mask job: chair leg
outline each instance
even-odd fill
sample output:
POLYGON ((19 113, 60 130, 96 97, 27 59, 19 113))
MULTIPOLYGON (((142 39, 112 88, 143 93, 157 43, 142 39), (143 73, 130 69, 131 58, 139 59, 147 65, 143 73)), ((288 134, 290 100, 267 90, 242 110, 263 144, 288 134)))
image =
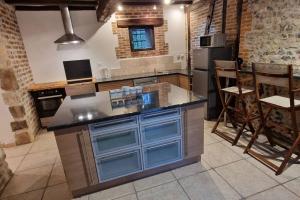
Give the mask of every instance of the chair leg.
POLYGON ((247 124, 250 129, 251 133, 254 134, 255 132, 255 130, 251 121, 249 121, 248 124, 247 124))
POLYGON ((222 118, 222 117, 227 110, 227 106, 228 106, 232 99, 232 96, 229 96, 228 101, 223 104, 223 108, 219 116, 217 121, 214 126, 211 132, 211 133, 215 133, 216 130, 222 118))
POLYGON ((248 122, 244 122, 242 126, 238 132, 237 135, 232 143, 232 146, 236 145, 242 134, 244 129, 245 129, 245 127, 247 123, 248 122))
POLYGON ((259 133, 263 127, 263 126, 261 123, 258 128, 252 136, 250 141, 245 149, 244 153, 247 153, 248 151, 248 149, 249 151, 257 138, 259 134, 259 133))
POLYGON ((219 116, 217 121, 214 126, 211 132, 211 133, 215 133, 216 130, 222 118, 223 114, 224 114, 226 109, 224 108, 223 108, 219 116))
POLYGON ((294 142, 292 146, 285 156, 284 159, 284 160, 280 166, 276 173, 276 175, 280 175, 282 173, 294 151, 298 146, 300 143, 300 135, 299 135, 295 142, 294 142))

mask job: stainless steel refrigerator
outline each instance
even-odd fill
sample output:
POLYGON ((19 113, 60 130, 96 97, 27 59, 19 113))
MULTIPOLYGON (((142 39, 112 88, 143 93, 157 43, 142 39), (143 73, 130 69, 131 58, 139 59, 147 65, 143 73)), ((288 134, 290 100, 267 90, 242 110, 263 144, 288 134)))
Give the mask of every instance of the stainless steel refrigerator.
POLYGON ((200 95, 207 97, 208 100, 205 106, 205 119, 209 120, 217 118, 220 113, 222 109, 221 101, 220 100, 217 89, 215 77, 215 65, 214 60, 232 60, 232 47, 212 47, 210 48, 194 49, 192 53, 192 61, 193 83, 192 87, 194 92, 200 95))

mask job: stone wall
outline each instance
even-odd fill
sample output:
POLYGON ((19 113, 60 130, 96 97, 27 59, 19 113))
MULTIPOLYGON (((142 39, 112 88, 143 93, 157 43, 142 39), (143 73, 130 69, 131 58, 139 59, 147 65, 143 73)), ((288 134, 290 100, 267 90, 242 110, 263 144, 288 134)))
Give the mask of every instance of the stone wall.
MULTIPOLYGON (((118 42, 119 46, 116 49, 116 55, 118 59, 129 58, 140 57, 144 57, 164 55, 168 55, 168 45, 165 41, 165 33, 168 29, 167 22, 165 19, 163 26, 155 27, 154 26, 155 48, 156 49, 152 50, 132 52, 130 47, 129 32, 128 28, 117 28, 117 22, 112 23, 113 28, 113 32, 118 38, 118 42)), ((116 11, 116 20, 136 19, 147 18, 164 18, 163 10, 163 6, 157 6, 157 10, 154 10, 152 5, 150 6, 124 6, 124 11, 116 11)))
MULTIPOLYGON (((1 89, 4 91, 1 95, 11 114, 14 120, 11 123, 11 128, 15 135, 15 140, 14 144, 0 144, 1 146, 18 145, 28 143, 32 141, 39 128, 39 125, 34 104, 30 95, 27 91, 28 86, 33 82, 32 74, 27 57, 23 42, 17 22, 14 8, 4 3, 4 1, 0 0, 0 71, 1 89)), ((0 134, 6 134, 5 132, 0 134)))
POLYGON ((6 157, 4 152, 3 149, 0 148, 0 194, 1 192, 4 188, 12 175, 12 174, 11 170, 9 170, 7 162, 5 161, 5 157, 6 157))
POLYGON ((249 54, 248 63, 254 62, 275 63, 279 63, 300 64, 300 0, 249 0, 249 7, 252 19, 251 29, 245 35, 245 44, 244 48, 249 50, 249 54))

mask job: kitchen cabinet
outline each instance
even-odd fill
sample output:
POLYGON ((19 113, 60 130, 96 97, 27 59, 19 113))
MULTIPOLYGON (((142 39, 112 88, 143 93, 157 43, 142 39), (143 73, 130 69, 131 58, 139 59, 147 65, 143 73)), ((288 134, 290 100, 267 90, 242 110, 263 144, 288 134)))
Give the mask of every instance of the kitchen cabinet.
POLYGON ((137 117, 129 117, 121 119, 108 121, 89 125, 94 155, 96 159, 96 165, 100 182, 104 182, 142 171, 142 170, 168 164, 182 159, 181 148, 182 135, 181 122, 181 113, 179 108, 147 113, 137 117))
POLYGON ((116 81, 103 83, 99 83, 97 84, 98 90, 99 91, 107 91, 111 90, 118 89, 122 88, 124 86, 128 86, 132 87, 133 85, 133 81, 131 80, 123 80, 121 81, 116 81))
POLYGON ((82 127, 71 128, 57 131, 56 140, 62 162, 64 169, 65 174, 68 181, 69 186, 72 191, 92 186, 99 183, 95 163, 95 161, 91 144, 89 132, 87 126, 80 126, 82 127))
MULTIPOLYGON (((89 122, 85 125, 59 129, 55 130, 55 135, 67 181, 74 198, 93 192, 106 189, 170 170, 200 161, 203 150, 204 142, 203 131, 204 127, 203 120, 203 103, 200 102, 194 105, 182 106, 175 108, 157 110, 132 116, 127 116, 116 119, 112 119, 96 122, 89 122)), ((176 88, 180 92, 187 93, 177 88, 176 88)))
POLYGON ((114 179, 142 171, 142 166, 140 149, 136 149, 131 151, 119 153, 112 155, 104 156, 106 157, 97 158, 97 162, 96 160, 99 176, 99 180, 102 182, 114 179))
POLYGON ((178 86, 179 86, 179 82, 178 75, 163 75, 165 76, 161 76, 157 77, 159 78, 159 81, 160 83, 165 82, 178 86))
POLYGON ((178 75, 179 81, 179 87, 183 88, 187 90, 190 90, 190 85, 188 76, 182 75, 178 75))
POLYGON ((181 140, 177 140, 169 143, 164 143, 149 147, 144 148, 144 155, 145 169, 147 169, 157 167, 171 163, 182 159, 181 148, 181 140))

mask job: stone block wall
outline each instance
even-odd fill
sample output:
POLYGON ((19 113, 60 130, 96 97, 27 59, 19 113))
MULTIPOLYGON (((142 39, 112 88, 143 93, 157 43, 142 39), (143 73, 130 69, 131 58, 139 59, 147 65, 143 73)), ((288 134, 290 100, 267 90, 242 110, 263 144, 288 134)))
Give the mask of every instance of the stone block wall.
POLYGON ((251 26, 245 35, 243 47, 244 49, 248 49, 248 63, 254 62, 295 64, 300 65, 300 0, 249 0, 249 10, 252 18, 252 22, 251 26))
MULTIPOLYGON (((165 32, 168 31, 167 21, 165 20, 163 26, 155 27, 154 26, 155 48, 156 49, 152 50, 132 52, 130 47, 129 32, 128 28, 117 28, 117 22, 113 22, 112 25, 113 32, 118 38, 118 42, 119 46, 116 49, 116 55, 118 59, 129 58, 144 57, 164 55, 168 55, 169 49, 168 45, 165 41, 165 32)), ((124 11, 116 11, 116 20, 136 19, 147 18, 163 18, 163 7, 158 5, 156 10, 154 10, 152 5, 150 6, 124 6, 124 11)))
POLYGON ((8 167, 8 165, 6 161, 5 162, 5 157, 6 157, 4 152, 3 149, 0 148, 0 194, 1 192, 4 188, 8 182, 11 176, 12 176, 12 172, 11 171, 8 167))
MULTIPOLYGON (((3 2, 5 1, 0 0, 0 79, 1 83, 0 87, 4 91, 1 95, 11 114, 14 120, 11 124, 12 131, 15 135, 15 140, 14 144, 2 144, 0 140, 0 145, 7 146, 24 144, 33 141, 35 135, 39 129, 39 124, 34 104, 30 95, 27 91, 28 86, 34 81, 27 57, 25 49, 17 21, 14 8, 3 2)), ((4 135, 8 133, 0 133, 4 135)))

